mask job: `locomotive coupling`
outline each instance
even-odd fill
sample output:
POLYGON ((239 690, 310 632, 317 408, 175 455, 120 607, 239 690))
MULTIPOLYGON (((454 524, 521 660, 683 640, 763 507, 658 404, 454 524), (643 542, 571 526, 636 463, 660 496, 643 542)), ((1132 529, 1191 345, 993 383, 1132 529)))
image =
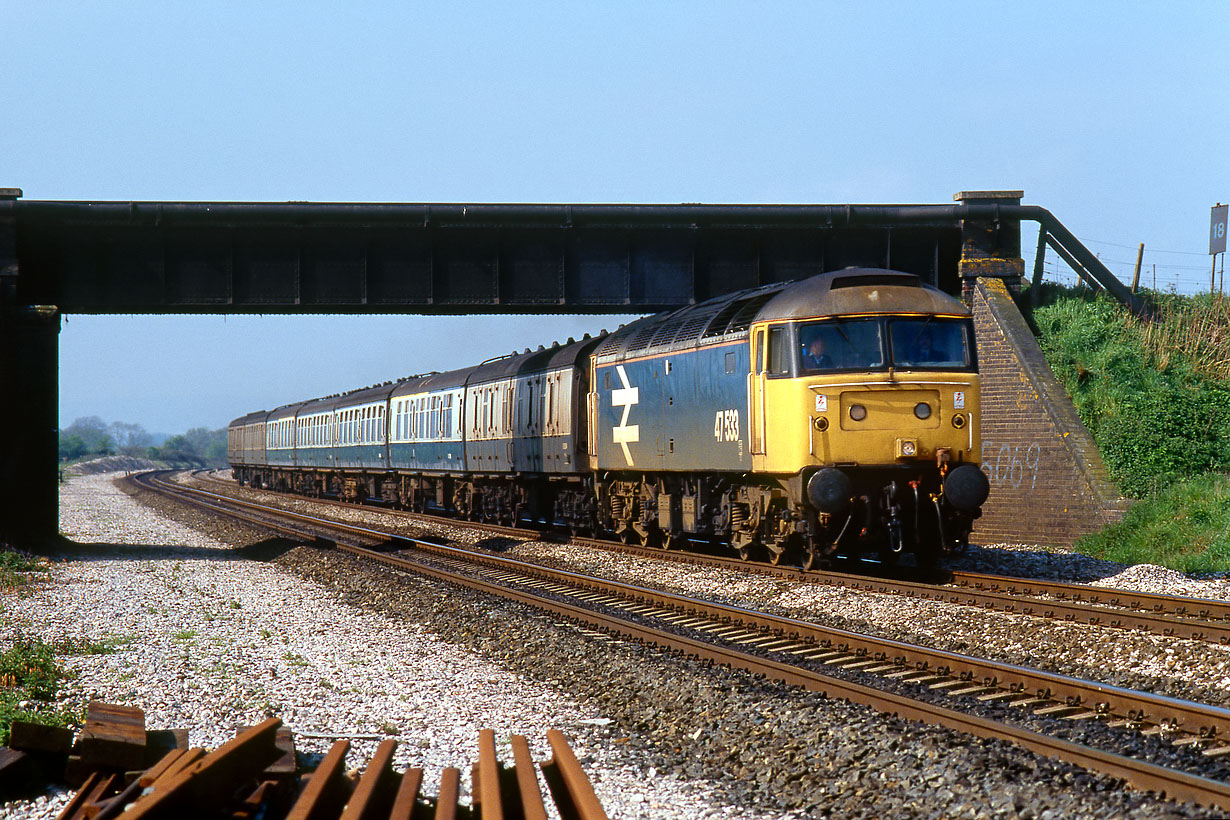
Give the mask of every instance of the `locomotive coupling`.
POLYGON ((851 480, 842 470, 832 467, 825 467, 813 474, 807 483, 807 495, 813 506, 822 513, 837 514, 847 510, 853 493, 853 485, 851 480))
POLYGON ((943 484, 943 496, 953 507, 964 512, 976 512, 986 500, 989 494, 989 480, 979 468, 971 464, 962 464, 951 470, 945 478, 943 484))

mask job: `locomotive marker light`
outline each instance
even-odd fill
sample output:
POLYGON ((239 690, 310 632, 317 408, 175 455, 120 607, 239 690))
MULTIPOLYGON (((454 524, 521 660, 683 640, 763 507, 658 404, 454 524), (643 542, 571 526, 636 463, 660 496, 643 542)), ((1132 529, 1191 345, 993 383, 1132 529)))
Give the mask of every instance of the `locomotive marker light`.
POLYGON ((930 405, 925 402, 920 402, 915 406, 914 411, 915 416, 920 420, 925 420, 929 418, 931 414, 931 410, 930 405))
POLYGON ((627 425, 631 407, 639 402, 639 388, 631 386, 623 365, 617 365, 616 370, 623 387, 612 390, 612 405, 616 407, 623 407, 623 414, 619 425, 612 428, 613 442, 620 445, 628 466, 635 466, 628 444, 639 442, 639 425, 627 425))

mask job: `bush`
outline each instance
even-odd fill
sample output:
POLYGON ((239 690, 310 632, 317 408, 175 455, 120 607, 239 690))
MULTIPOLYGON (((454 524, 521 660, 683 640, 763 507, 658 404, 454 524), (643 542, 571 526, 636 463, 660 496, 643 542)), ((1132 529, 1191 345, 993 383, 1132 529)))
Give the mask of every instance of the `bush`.
POLYGON ((1196 313, 1214 315, 1213 328, 1222 318, 1211 310, 1201 311, 1199 303, 1173 296, 1154 324, 1137 320, 1109 297, 1060 292, 1032 315, 1041 346, 1058 378, 1064 383, 1080 415, 1096 441, 1110 473, 1126 495, 1139 498, 1165 488, 1184 477, 1212 471, 1230 471, 1230 382, 1218 376, 1222 347, 1198 344, 1177 330, 1196 313))

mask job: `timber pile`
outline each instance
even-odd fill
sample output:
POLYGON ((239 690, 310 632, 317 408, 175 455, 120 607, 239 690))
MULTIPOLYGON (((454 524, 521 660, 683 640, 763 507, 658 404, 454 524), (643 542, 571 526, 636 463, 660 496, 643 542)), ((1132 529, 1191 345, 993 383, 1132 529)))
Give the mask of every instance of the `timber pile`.
MULTIPOLYGON (((10 794, 53 782, 65 782, 78 791, 60 815, 63 820, 93 820, 196 817, 247 820, 286 818, 301 820, 392 818, 410 820, 465 818, 547 820, 546 808, 526 739, 516 734, 511 739, 513 766, 506 767, 498 760, 493 730, 480 730, 478 762, 472 767, 472 805, 459 804, 461 769, 445 768, 436 797, 420 794, 424 770, 415 767, 398 774, 391 765, 397 741, 383 740, 364 773, 347 773, 344 765, 350 741, 337 740, 312 773, 298 770, 292 732, 275 718, 239 731, 235 738, 211 752, 188 746, 187 730, 146 731, 142 709, 91 702, 86 723, 74 742, 70 730, 14 722, 9 747, 0 751, 0 791, 10 794)), ((546 734, 554 756, 540 766, 561 819, 606 820, 606 815, 562 732, 551 729, 546 734)))

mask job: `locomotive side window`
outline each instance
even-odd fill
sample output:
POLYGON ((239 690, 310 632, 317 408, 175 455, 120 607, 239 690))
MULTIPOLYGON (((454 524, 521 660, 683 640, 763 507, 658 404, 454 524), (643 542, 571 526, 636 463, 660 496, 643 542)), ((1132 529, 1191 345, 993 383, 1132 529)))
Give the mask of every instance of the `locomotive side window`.
POLYGON ((896 367, 905 368, 965 369, 973 364, 967 330, 967 323, 963 320, 931 318, 892 319, 889 324, 893 362, 896 367))
POLYGON ((790 360, 786 329, 780 326, 770 328, 768 338, 768 357, 767 372, 769 376, 790 376, 790 360))

